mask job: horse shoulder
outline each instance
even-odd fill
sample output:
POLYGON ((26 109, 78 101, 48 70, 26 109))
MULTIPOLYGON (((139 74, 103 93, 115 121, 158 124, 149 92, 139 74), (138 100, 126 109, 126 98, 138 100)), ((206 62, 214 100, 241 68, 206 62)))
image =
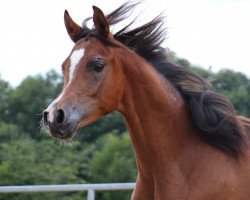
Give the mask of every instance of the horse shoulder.
POLYGON ((200 142, 196 145, 192 145, 192 149, 185 151, 186 156, 184 156, 185 163, 183 163, 181 167, 185 166, 185 170, 183 171, 187 179, 188 188, 187 199, 196 199, 194 200, 203 199, 224 199, 233 200, 235 199, 248 200, 250 195, 249 184, 250 186, 250 149, 248 149, 245 155, 241 156, 237 159, 229 156, 205 143, 200 142), (190 163, 186 163, 187 159, 190 163))

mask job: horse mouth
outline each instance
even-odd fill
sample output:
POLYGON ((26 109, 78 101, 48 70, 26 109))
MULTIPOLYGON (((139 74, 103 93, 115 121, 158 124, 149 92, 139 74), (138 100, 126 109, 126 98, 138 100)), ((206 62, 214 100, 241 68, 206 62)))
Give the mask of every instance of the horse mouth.
POLYGON ((69 140, 73 138, 75 134, 75 131, 71 132, 70 130, 70 132, 66 132, 58 130, 54 128, 49 128, 49 134, 54 138, 61 140, 69 140))
POLYGON ((46 133, 50 136, 56 139, 67 141, 72 139, 76 134, 77 127, 77 123, 75 126, 70 126, 66 128, 63 128, 57 127, 50 123, 46 122, 45 123, 42 119, 41 124, 41 130, 46 133))

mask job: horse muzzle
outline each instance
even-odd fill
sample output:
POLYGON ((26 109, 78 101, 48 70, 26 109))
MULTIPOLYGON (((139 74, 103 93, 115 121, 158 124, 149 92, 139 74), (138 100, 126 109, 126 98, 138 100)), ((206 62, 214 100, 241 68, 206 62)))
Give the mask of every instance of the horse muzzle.
POLYGON ((81 118, 81 114, 73 107, 64 108, 56 109, 55 106, 51 106, 53 107, 48 107, 43 113, 43 124, 45 128, 46 129, 47 129, 52 137, 64 140, 70 139, 74 136, 77 129, 78 123, 79 123, 81 118))

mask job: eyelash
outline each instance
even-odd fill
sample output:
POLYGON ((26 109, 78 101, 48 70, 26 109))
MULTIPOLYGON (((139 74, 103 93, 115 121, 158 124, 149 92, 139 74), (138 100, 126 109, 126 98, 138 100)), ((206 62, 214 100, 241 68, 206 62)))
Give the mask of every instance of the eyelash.
POLYGON ((87 67, 89 71, 93 71, 97 73, 100 73, 102 70, 103 72, 103 70, 106 65, 104 61, 100 58, 93 58, 88 62, 87 67))
POLYGON ((62 74, 64 75, 65 67, 66 66, 62 66, 61 69, 62 74))

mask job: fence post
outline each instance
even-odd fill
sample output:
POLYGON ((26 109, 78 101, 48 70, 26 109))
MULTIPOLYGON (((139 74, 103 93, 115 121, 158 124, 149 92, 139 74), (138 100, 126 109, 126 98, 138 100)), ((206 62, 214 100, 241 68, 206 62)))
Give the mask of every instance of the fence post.
POLYGON ((87 200, 95 200, 95 191, 92 189, 88 189, 87 196, 87 200))

